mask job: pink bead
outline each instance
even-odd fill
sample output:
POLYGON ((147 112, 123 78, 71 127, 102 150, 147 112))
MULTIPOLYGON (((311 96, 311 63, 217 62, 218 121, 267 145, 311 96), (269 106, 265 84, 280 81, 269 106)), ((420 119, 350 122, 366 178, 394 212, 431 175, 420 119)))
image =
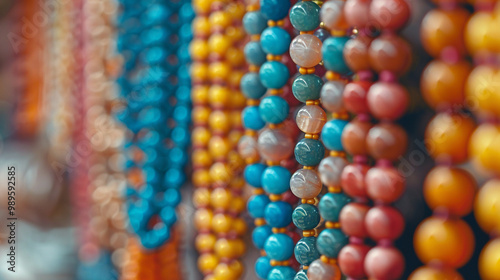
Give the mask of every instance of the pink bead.
POLYGON ((310 34, 302 34, 295 37, 291 43, 290 48, 290 55, 292 59, 295 63, 301 67, 308 68, 316 66, 320 62, 322 58, 321 50, 322 44, 321 40, 315 36, 310 34))
POLYGON ((327 117, 325 112, 320 106, 316 105, 306 105, 301 108, 298 112, 296 116, 296 122, 299 129, 305 133, 316 134, 320 133, 323 127, 327 120, 327 117))
POLYGON ((319 195, 322 189, 322 184, 319 177, 317 171, 310 169, 298 169, 292 176, 290 180, 290 189, 294 195, 302 199, 311 199, 319 195))
POLYGON ((366 274, 364 270, 364 263, 366 255, 370 249, 369 245, 361 244, 349 244, 342 248, 339 254, 338 259, 339 266, 343 274, 347 276, 356 279, 366 278, 366 274))
POLYGON ((355 164, 355 163, 346 166, 342 171, 341 178, 341 185, 344 192, 350 196, 355 197, 361 197, 363 198, 367 196, 366 190, 365 177, 369 169, 368 165, 360 164, 355 164))
POLYGON ((364 114, 369 113, 369 109, 367 101, 367 95, 372 83, 367 81, 356 81, 350 83, 346 85, 343 93, 343 99, 345 108, 349 111, 355 114, 364 114))
POLYGON ((397 83, 377 82, 371 86, 368 92, 367 99, 368 106, 373 116, 381 120, 388 120, 392 121, 398 119, 403 115, 407 108, 409 100, 409 95, 407 91, 404 87, 397 83))
POLYGON ((343 102, 343 94, 345 87, 346 83, 342 81, 327 81, 323 86, 321 90, 321 104, 327 111, 332 112, 338 112, 342 111, 344 107, 343 102))
POLYGON ((325 1, 321 8, 320 14, 321 20, 327 28, 331 30, 335 30, 338 26, 338 24, 342 21, 344 5, 344 1, 336 0, 325 1))
POLYGON ((404 0, 372 0, 370 7, 370 13, 371 19, 375 20, 375 21, 381 29, 385 29, 396 30, 402 28, 406 23, 409 19, 410 15, 410 9, 408 3, 404 0))
POLYGON ((371 0, 347 0, 344 6, 344 11, 346 19, 349 25, 355 27, 360 28, 364 28, 367 24, 369 20, 369 14, 370 4, 371 0))
POLYGON ((311 263, 308 269, 307 274, 308 280, 337 280, 341 278, 341 272, 339 268, 336 264, 329 264, 325 263, 319 259, 317 259, 311 263))
POLYGON ((245 159, 248 158, 259 158, 259 156, 257 144, 257 140, 253 137, 245 135, 240 138, 240 140, 238 144, 238 151, 241 156, 245 159))
POLYGON ((342 231, 347 235, 361 238, 365 238, 367 236, 367 232, 365 226, 365 217, 370 208, 369 206, 364 204, 358 203, 350 203, 345 206, 342 209, 339 216, 339 223, 340 221, 342 231))
MULTIPOLYGON (((370 279, 396 280, 400 278, 404 271, 405 262, 402 254, 396 248, 390 247, 389 248, 377 246, 369 251, 365 259, 365 265, 364 263, 365 270, 368 275, 370 279)), ((440 248, 436 248, 437 250, 440 248)))
POLYGON ((379 201, 385 203, 391 203, 397 200, 401 196, 404 191, 405 185, 405 181, 403 177, 396 168, 392 167, 372 167, 367 173, 365 179, 366 187, 368 195, 371 198, 376 201, 379 201))
POLYGON ((398 238, 402 233, 404 229, 404 219, 400 212, 393 207, 389 206, 377 206, 370 209, 366 215, 365 220, 365 226, 367 230, 368 234, 372 239, 377 241, 385 239, 394 240, 398 238))
POLYGON ((282 129, 267 129, 262 131, 258 139, 258 144, 259 152, 262 158, 266 160, 277 162, 284 160, 288 158, 292 155, 293 151, 293 143, 287 132, 282 129))
POLYGON ((372 39, 367 36, 359 36, 350 40, 345 44, 343 52, 345 61, 346 63, 353 72, 370 71, 371 67, 369 61, 369 57, 368 53, 370 44, 372 39))

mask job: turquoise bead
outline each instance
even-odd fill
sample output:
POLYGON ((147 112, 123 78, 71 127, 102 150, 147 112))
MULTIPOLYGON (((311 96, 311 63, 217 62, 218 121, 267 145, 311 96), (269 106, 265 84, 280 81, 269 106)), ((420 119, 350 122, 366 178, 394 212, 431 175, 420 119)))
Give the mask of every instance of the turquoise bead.
POLYGON ((300 164, 304 166, 315 166, 319 164, 325 154, 325 149, 322 143, 318 140, 306 138, 302 138, 297 144, 294 151, 295 157, 297 161, 300 164))
POLYGON ((270 263, 270 259, 266 256, 263 256, 258 258, 255 264, 255 271, 258 277, 263 280, 268 279, 268 275, 272 268, 273 268, 270 263))
POLYGON ((265 62, 266 62, 266 55, 261 46, 260 42, 258 41, 250 41, 245 45, 244 49, 244 53, 246 60, 249 64, 260 66, 265 62))
POLYGON ((304 230, 311 230, 317 227, 320 221, 320 215, 317 207, 313 205, 309 204, 301 204, 295 208, 292 214, 292 218, 293 222, 299 229, 304 230))
POLYGON ((247 106, 242 112, 242 120, 244 128, 254 130, 258 130, 262 129, 265 125, 265 123, 262 119, 259 112, 259 107, 255 106, 247 106))
POLYGON ((330 37, 323 42, 322 49, 323 60, 325 68, 332 71, 336 72, 340 74, 349 74, 351 71, 345 62, 343 54, 344 47, 346 43, 349 39, 349 37, 330 37))
POLYGON ((293 280, 308 280, 307 273, 307 271, 303 270, 302 270, 298 272, 295 276, 293 280))
POLYGON ((288 266, 275 266, 270 272, 268 276, 268 280, 293 280, 295 275, 295 270, 292 268, 288 266))
POLYGON ((339 229, 324 229, 319 235, 317 239, 317 247, 320 254, 326 256, 330 258, 337 258, 340 251, 349 241, 348 237, 339 229))
POLYGON ((261 11, 268 20, 271 20, 276 21, 284 19, 288 14, 288 12, 290 8, 290 0, 260 0, 260 3, 261 11))
POLYGON ((290 11, 290 21, 294 28, 300 31, 313 31, 319 26, 320 22, 320 7, 315 3, 311 1, 302 1, 294 5, 290 11))
POLYGON ((302 237, 297 243, 294 250, 295 257, 296 259, 301 265, 306 266, 310 265, 312 262, 320 257, 320 255, 316 247, 316 237, 302 237))
POLYGON ((279 89, 285 86, 288 80, 289 76, 289 71, 287 67, 283 63, 276 61, 268 61, 261 65, 259 72, 259 76, 263 85, 267 88, 272 89, 279 89))
POLYGON ((285 234, 281 233, 273 234, 265 241, 264 249, 268 257, 272 259, 272 260, 283 261, 290 259, 292 257, 294 248, 294 243, 291 237, 285 234))
POLYGON ((274 124, 278 124, 283 122, 288 116, 289 110, 289 106, 285 99, 280 96, 269 96, 262 99, 259 106, 259 111, 262 118, 265 122, 274 124))
POLYGON ((321 134, 321 138, 324 145, 327 149, 334 151, 343 151, 344 149, 341 140, 341 136, 343 131, 345 127, 348 123, 348 121, 338 119, 334 119, 329 121, 323 126, 321 134))
POLYGON ((244 172, 244 178, 247 183, 251 186, 257 188, 262 188, 261 179, 263 173, 266 168, 266 165, 259 163, 255 163, 257 164, 251 164, 246 166, 244 172))
POLYGON ((245 30, 247 34, 252 35, 257 35, 261 34, 263 30, 267 27, 267 21, 263 14, 259 11, 256 11, 252 12, 247 12, 243 18, 242 22, 245 30))
POLYGON ((292 221, 292 211, 293 211, 292 207, 288 202, 282 201, 275 201, 268 204, 267 205, 264 210, 264 217, 268 225, 278 228, 282 228, 288 226, 292 221))
POLYGON ((310 74, 306 75, 301 75, 297 77, 294 81, 292 85, 292 91, 296 99, 303 103, 309 100, 316 100, 320 99, 321 89, 324 83, 322 79, 318 76, 314 74, 310 74))
POLYGON ((343 193, 326 193, 321 199, 318 205, 319 211, 321 215, 326 221, 337 222, 339 221, 339 216, 340 212, 344 206, 348 204, 352 200, 343 193))
POLYGON ((268 237, 272 235, 272 229, 271 227, 267 225, 263 225, 255 228, 252 233, 252 240, 256 248, 261 249, 263 249, 266 241, 268 237))
POLYGON ((266 206, 270 203, 270 200, 267 195, 261 194, 263 195, 255 195, 249 198, 247 205, 247 208, 250 215, 252 217, 255 219, 258 218, 264 218, 266 206))
POLYGON ((261 45, 265 53, 275 55, 282 55, 288 51, 291 42, 291 38, 288 32, 284 29, 280 27, 269 27, 262 32, 260 39, 261 45))
POLYGON ((242 78, 240 82, 240 89, 247 99, 259 99, 265 94, 267 90, 262 84, 259 76, 258 73, 250 72, 251 73, 246 73, 242 78))
POLYGON ((268 193, 273 194, 278 194, 276 195, 282 194, 289 190, 289 185, 291 174, 289 170, 281 166, 271 166, 266 169, 262 175, 262 186, 264 190, 268 193))

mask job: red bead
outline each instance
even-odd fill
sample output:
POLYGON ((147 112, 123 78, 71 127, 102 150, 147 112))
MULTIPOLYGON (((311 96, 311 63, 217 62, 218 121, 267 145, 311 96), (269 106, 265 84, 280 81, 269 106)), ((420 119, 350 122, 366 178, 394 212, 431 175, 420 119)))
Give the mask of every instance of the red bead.
POLYGON ((343 53, 344 57, 346 63, 353 72, 357 72, 371 69, 368 53, 369 47, 372 40, 369 36, 359 36, 350 40, 345 44, 343 53))
POLYGON ((377 82, 371 86, 368 92, 367 99, 368 106, 372 115, 377 118, 383 120, 388 120, 392 121, 401 117, 406 110, 409 100, 409 95, 407 91, 404 87, 397 83, 377 82))
POLYGON ((365 81, 356 81, 350 83, 345 86, 343 94, 343 100, 345 108, 349 111, 355 114, 365 114, 369 113, 369 109, 367 99, 368 92, 372 84, 371 82, 365 81))
POLYGON ((404 191, 405 187, 405 181, 403 176, 399 172, 396 168, 392 167, 372 167, 367 173, 365 178, 367 193, 372 200, 379 201, 385 203, 391 203, 397 200, 401 196, 404 191))
POLYGON ((366 155, 368 152, 366 142, 366 138, 370 129, 373 125, 369 122, 362 121, 355 119, 346 125, 342 133, 341 138, 342 144, 344 148, 349 154, 354 155, 366 155))
POLYGON ((404 229, 404 219, 400 212, 393 207, 389 206, 377 206, 371 208, 366 215, 365 220, 365 226, 370 237, 374 240, 378 241, 384 239, 395 240, 401 235, 404 229))
POLYGON ((405 153, 407 146, 407 135, 403 128, 396 124, 392 123, 381 123, 371 128, 369 132, 366 140, 369 153, 376 159, 383 159, 393 161, 395 161, 405 153))
MULTIPOLYGON (((370 279, 396 280, 400 278, 404 271, 404 267, 405 263, 403 255, 396 248, 390 247, 389 248, 377 246, 369 251, 365 259, 365 265, 364 263, 365 270, 368 275, 370 279)), ((436 248, 437 250, 440 248, 436 248)))
POLYGON ((356 237, 363 238, 367 236, 367 232, 364 223, 366 215, 370 208, 369 206, 364 204, 358 203, 350 203, 345 206, 342 209, 339 216, 339 223, 340 221, 342 231, 347 235, 356 237))
POLYGON ((411 62, 411 49, 407 42, 398 36, 390 34, 380 36, 371 43, 369 51, 370 64, 377 72, 388 71, 393 73, 399 76, 407 70, 411 62))
POLYGON ((372 0, 370 7, 370 15, 373 20, 377 23, 379 28, 384 29, 396 30, 402 28, 410 18, 410 8, 405 0, 372 0))
POLYGON ((347 0, 344 6, 344 12, 347 23, 351 26, 359 28, 364 28, 369 21, 369 14, 370 4, 371 0, 347 0))
POLYGON ((344 192, 350 196, 355 197, 367 197, 365 179, 367 173, 369 169, 369 166, 362 164, 358 164, 354 163, 347 166, 342 170, 341 177, 341 185, 344 192))
POLYGON ((369 245, 361 244, 347 244, 340 252, 338 258, 338 263, 341 270, 345 275, 352 278, 357 279, 365 278, 366 274, 364 270, 364 263, 366 255, 370 249, 369 245))

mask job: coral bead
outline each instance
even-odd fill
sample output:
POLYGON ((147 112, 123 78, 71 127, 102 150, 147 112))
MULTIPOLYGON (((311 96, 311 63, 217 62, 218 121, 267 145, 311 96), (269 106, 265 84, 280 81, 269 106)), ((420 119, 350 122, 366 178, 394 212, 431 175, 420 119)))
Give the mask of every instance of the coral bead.
POLYGON ((365 226, 369 235, 372 239, 377 241, 386 239, 393 240, 397 239, 402 233, 404 229, 404 219, 402 215, 398 210, 393 207, 389 206, 375 206, 370 209, 367 213, 365 219, 365 226))
POLYGON ((371 67, 369 61, 369 56, 368 52, 372 39, 367 36, 358 36, 358 37, 351 39, 345 44, 343 52, 346 64, 352 71, 357 72, 365 70, 370 70, 371 67))
POLYGON ((457 114, 440 113, 434 117, 428 125, 425 133, 426 145, 430 155, 438 161, 446 161, 458 164, 464 162, 468 156, 468 143, 475 126, 474 122, 468 116, 457 114))
POLYGON ((500 233, 500 180, 490 180, 480 189, 476 198, 474 208, 474 212, 476 219, 478 223, 485 232, 490 233, 500 233))
POLYGON ((405 263, 404 258, 400 251, 393 247, 381 247, 377 246, 369 251, 365 259, 365 270, 370 279, 378 279, 395 280, 400 278, 404 271, 404 267, 405 263))
POLYGON ((408 280, 463 280, 462 276, 457 272, 451 269, 445 269, 447 268, 439 269, 433 268, 423 266, 425 267, 421 267, 416 270, 410 275, 408 280))
POLYGON ((306 105, 300 109, 297 113, 296 118, 296 122, 299 129, 305 133, 313 134, 317 134, 321 131, 327 120, 327 117, 325 112, 320 106, 316 105, 306 105))
POLYGON ((307 276, 309 280, 339 280, 343 277, 342 276, 341 272, 337 264, 331 264, 325 263, 322 261, 318 259, 311 263, 309 267, 307 272, 307 276))
POLYGON ((480 255, 479 260, 479 271, 482 279, 489 280, 496 280, 500 279, 500 237, 489 242, 483 249, 480 255))
POLYGON ((471 258, 474 248, 474 235, 468 224, 461 220, 445 220, 435 217, 430 217, 423 221, 417 229, 414 236, 414 245, 417 255, 422 262, 427 263, 434 261, 439 262, 446 266, 453 268, 457 268, 462 266, 471 258), (441 248, 438 250, 435 248, 441 248))
POLYGON ((365 28, 369 21, 369 13, 371 0, 350 0, 345 3, 344 10, 346 20, 350 26, 353 26, 361 29, 365 28))
POLYGON ((320 62, 322 58, 321 51, 322 43, 320 39, 313 35, 309 34, 301 34, 293 39, 290 46, 290 55, 292 59, 295 63, 301 67, 307 68, 316 66, 320 62))
POLYGON ((367 236, 367 232, 365 226, 365 219, 366 215, 370 208, 369 206, 364 204, 358 203, 350 203, 343 207, 340 213, 339 220, 341 224, 341 228, 343 232, 347 235, 356 237, 363 238, 367 236))
POLYGON ((410 8, 408 4, 405 0, 372 0, 370 7, 370 15, 373 20, 379 25, 381 29, 387 29, 396 30, 402 28, 410 18, 410 8))
POLYGON ((369 53, 369 57, 372 68, 378 72, 387 71, 391 72, 397 75, 403 74, 409 68, 411 61, 411 50, 407 42, 398 36, 388 34, 380 36, 370 44, 369 53))
POLYGON ((366 81, 356 81, 346 85, 343 94, 343 101, 347 110, 355 114, 369 113, 369 109, 367 99, 368 94, 369 90, 373 83, 366 81))
POLYGON ((369 90, 367 96, 367 104, 373 116, 381 120, 388 120, 393 121, 401 117, 405 112, 409 102, 409 95, 406 88, 397 83, 378 82, 372 85, 369 90))
POLYGON ((366 277, 366 274, 364 270, 364 263, 366 255, 370 249, 369 245, 361 244, 348 244, 341 250, 339 254, 338 259, 339 266, 341 270, 346 276, 356 279, 361 279, 366 277))
POLYGON ((372 167, 367 173, 365 178, 365 182, 368 195, 375 201, 386 203, 391 203, 395 201, 403 194, 405 186, 405 182, 404 178, 396 168, 392 167, 372 167))
POLYGON ((393 123, 380 123, 370 129, 366 140, 369 153, 376 159, 384 159, 392 161, 395 161, 405 153, 407 146, 407 135, 403 128, 393 123))
POLYGON ((436 166, 426 177, 423 188, 424 196, 428 205, 432 210, 436 211, 442 208, 452 215, 461 216, 467 215, 472 209, 476 186, 474 178, 466 171, 462 169, 452 167, 436 166))
POLYGON ((366 155, 368 151, 366 143, 366 140, 368 133, 372 126, 371 122, 365 122, 355 119, 348 124, 347 124, 343 131, 341 139, 342 145, 346 151, 350 154, 355 155, 366 155))
POLYGON ((353 197, 366 197, 366 182, 365 178, 367 173, 370 168, 366 165, 362 164, 357 164, 353 163, 355 164, 350 164, 345 167, 342 171, 340 181, 343 190, 347 194, 353 197))

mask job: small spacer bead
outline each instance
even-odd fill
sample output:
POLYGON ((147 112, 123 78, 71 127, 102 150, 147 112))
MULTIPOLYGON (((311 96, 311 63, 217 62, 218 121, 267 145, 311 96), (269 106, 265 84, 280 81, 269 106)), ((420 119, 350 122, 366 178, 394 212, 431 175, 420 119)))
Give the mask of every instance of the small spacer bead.
POLYGON ((248 158, 246 159, 245 160, 246 164, 248 165, 258 162, 258 159, 254 158, 248 158))
POLYGON ((319 105, 320 103, 320 101, 318 100, 307 100, 306 103, 306 105, 319 105))
POLYGON ((314 31, 300 31, 300 35, 306 34, 310 34, 310 35, 314 34, 314 31))
POLYGON ((309 204, 314 205, 316 203, 316 199, 314 198, 310 199, 301 199, 301 202, 304 204, 309 204))
POLYGON ((351 32, 353 36, 354 35, 356 35, 360 32, 359 31, 357 28, 353 28, 351 32))
POLYGON ((315 2, 320 8, 322 6, 324 2, 319 0, 313 0, 314 4, 315 2))
POLYGON ((245 135, 250 136, 257 136, 257 131, 249 129, 248 129, 246 130, 245 131, 245 135))
POLYGON ((340 79, 340 75, 339 74, 332 71, 327 71, 325 75, 326 79, 332 81, 332 80, 336 80, 340 79))
POLYGON ((314 74, 315 72, 315 68, 313 67, 309 68, 307 68, 307 74, 314 74))
POLYGON ((344 158, 346 157, 346 153, 342 151, 332 151, 334 150, 330 151, 330 156, 335 157, 340 157, 344 158))
POLYGON ((271 266, 289 266, 290 264, 288 260, 283 261, 271 260, 270 262, 271 266))
POLYGON ((282 199, 282 195, 278 194, 270 194, 269 197, 271 201, 278 201, 282 199))
POLYGON ((304 237, 308 237, 315 236, 316 234, 316 230, 314 229, 310 230, 304 230, 302 233, 304 237))
POLYGON ((255 226, 262 226, 266 224, 265 219, 261 218, 256 218, 254 221, 255 226))
POLYGON ((338 186, 332 186, 328 187, 328 192, 333 193, 338 193, 342 192, 342 188, 338 186))
POLYGON ((261 257, 262 256, 266 256, 267 255, 264 249, 260 250, 261 257))
POLYGON ((276 26, 276 22, 272 20, 268 20, 268 25, 269 27, 273 27, 276 26))
POLYGON ((319 27, 325 29, 325 25, 324 22, 320 22, 320 23, 319 27))
POLYGON ((332 118, 336 119, 347 120, 349 119, 349 114, 346 112, 334 112, 336 113, 332 113, 332 118))
POLYGON ((276 23, 277 26, 284 26, 285 23, 284 20, 278 20, 276 23))
POLYGON ((266 161, 266 164, 269 166, 275 166, 281 164, 279 162, 271 161, 266 161))
POLYGON ((254 188, 253 191, 254 194, 258 195, 263 194, 265 193, 263 189, 259 188, 254 188))
POLYGON ((332 36, 339 37, 345 36, 347 32, 345 31, 347 30, 331 30, 331 32, 330 32, 332 36))
POLYGON ((254 5, 250 4, 252 5, 248 5, 246 10, 249 12, 251 12, 259 10, 259 6, 258 5, 254 5))
POLYGON ((249 106, 255 106, 259 105, 260 101, 257 99, 248 99, 246 103, 248 107, 249 106))
POLYGON ((333 229, 337 229, 340 228, 340 223, 338 222, 326 221, 325 226, 327 228, 333 229))
POLYGON ((254 65, 250 64, 249 67, 249 71, 252 72, 258 72, 259 68, 257 65, 254 65))
POLYGON ((309 267, 310 266, 305 266, 305 264, 302 268, 303 270, 307 270, 309 267))
POLYGON ((269 92, 269 94, 274 95, 279 95, 283 93, 283 89, 270 89, 269 92))
POLYGON ((306 133, 304 137, 309 139, 313 139, 318 140, 319 138, 319 134, 312 134, 306 133))
POLYGON ((285 228, 272 228, 272 232, 275 233, 286 233, 287 229, 285 228))
POLYGON ((320 258, 322 262, 329 264, 336 264, 337 262, 338 261, 334 258, 330 258, 324 255, 323 254, 320 258))
POLYGON ((284 123, 279 123, 281 124, 269 124, 269 128, 274 129, 280 128, 283 124, 284 123))
POLYGON ((254 41, 259 41, 260 39, 260 35, 258 34, 255 34, 251 35, 251 40, 254 41))
POLYGON ((307 69, 305 68, 300 67, 299 69, 299 73, 303 75, 307 74, 307 69))
POLYGON ((303 166, 303 169, 314 169, 314 167, 312 166, 303 166))

